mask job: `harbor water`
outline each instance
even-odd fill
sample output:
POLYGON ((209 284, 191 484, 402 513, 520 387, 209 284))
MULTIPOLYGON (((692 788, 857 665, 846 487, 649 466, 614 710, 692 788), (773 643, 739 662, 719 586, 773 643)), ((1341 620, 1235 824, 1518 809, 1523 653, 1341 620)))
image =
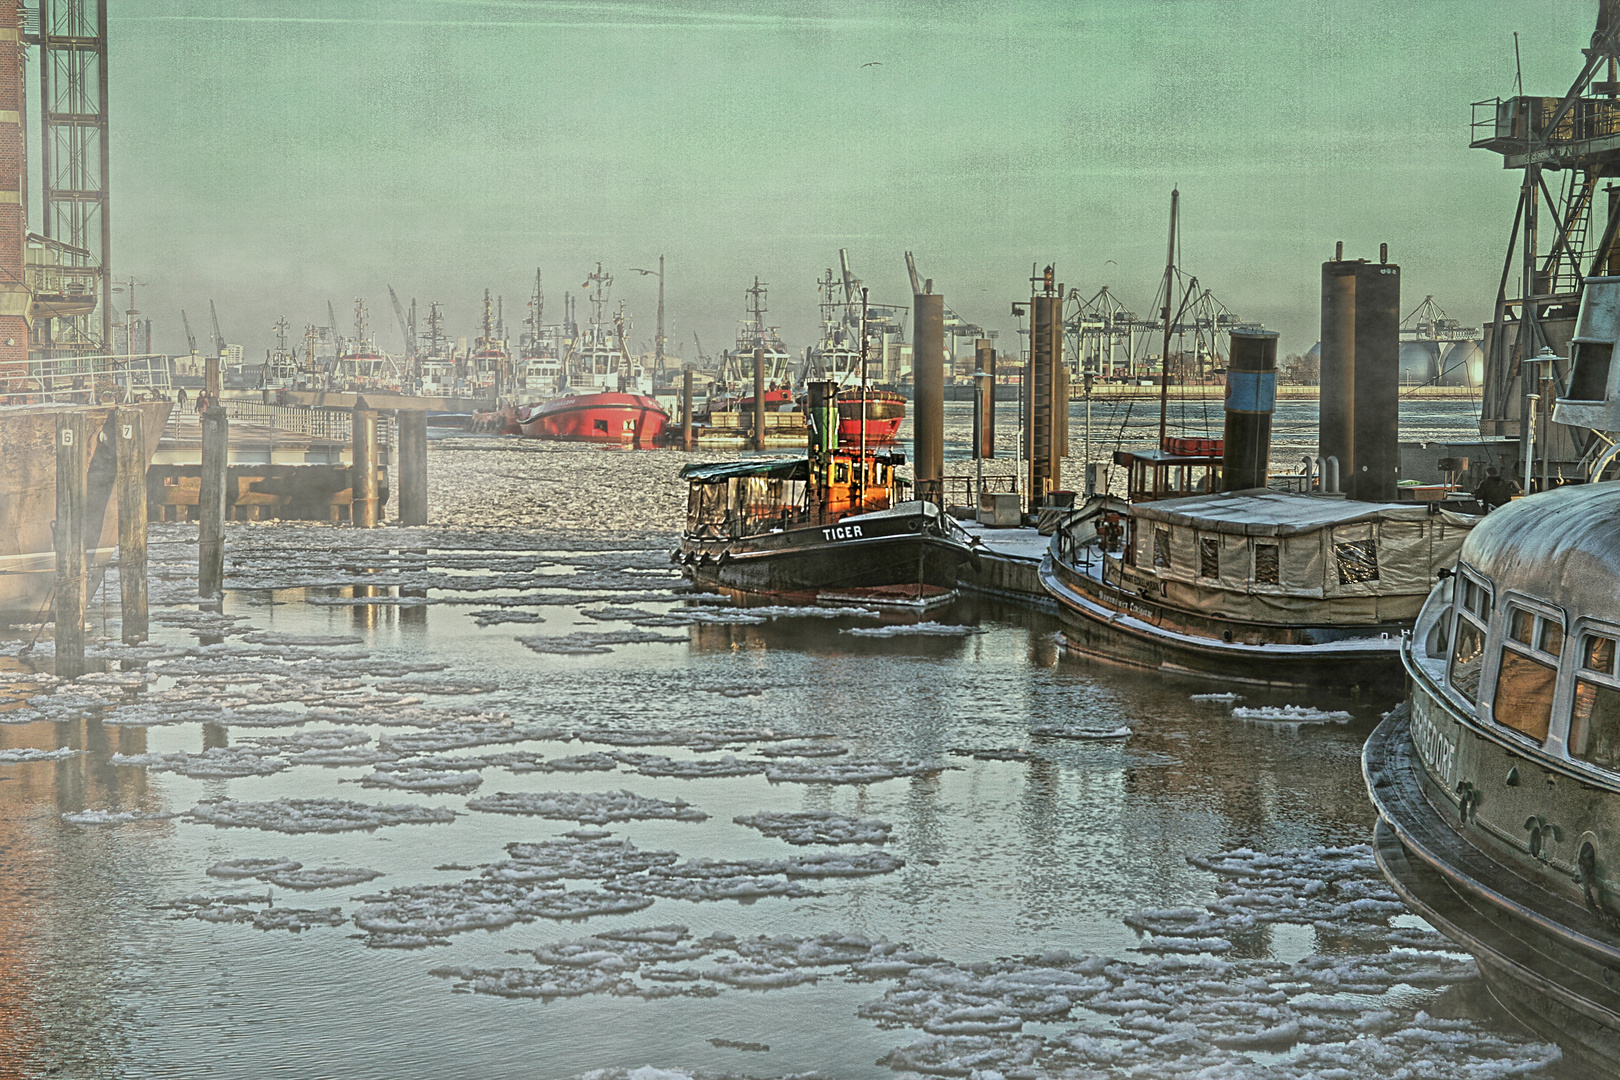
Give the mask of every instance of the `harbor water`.
MULTIPOLYGON (((684 519, 683 454, 461 436, 431 450, 433 526, 366 531, 290 523, 232 525, 227 534, 227 596, 217 614, 195 602, 195 527, 152 526, 153 641, 117 647, 115 587, 91 601, 105 672, 57 685, 38 627, 14 628, 0 645, 0 1059, 17 1075, 116 1077, 572 1078, 820 1075, 858 1080, 897 1075, 1258 1078, 1563 1076, 1558 1054, 1496 1009, 1469 959, 1404 911, 1371 862, 1372 811, 1359 772, 1361 742, 1396 700, 1244 690, 1103 665, 1065 654, 1056 619, 1028 606, 964 597, 925 621, 865 609, 739 608, 686 590, 668 557, 684 519)), ((1473 438, 1473 403, 1424 401, 1403 418, 1403 439, 1473 438)), ((1278 409, 1276 461, 1307 451, 1314 407, 1286 401, 1278 409)), ((947 458, 960 470, 969 444, 967 406, 947 405, 947 458)), ((1116 442, 1126 407, 1096 405, 1095 445, 1116 442)), ((1071 424, 1074 468, 1084 431, 1078 403, 1071 424)))

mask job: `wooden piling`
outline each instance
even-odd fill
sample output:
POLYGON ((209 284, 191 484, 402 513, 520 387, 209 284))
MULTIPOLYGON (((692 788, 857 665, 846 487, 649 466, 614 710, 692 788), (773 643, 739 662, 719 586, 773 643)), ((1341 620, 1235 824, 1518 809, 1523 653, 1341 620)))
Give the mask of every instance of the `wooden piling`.
POLYGON ((428 521, 427 436, 426 412, 419 410, 402 410, 397 413, 398 509, 397 521, 402 525, 425 525, 428 521))
POLYGON ((369 528, 377 526, 380 516, 378 509, 377 461, 377 423, 376 412, 357 405, 352 414, 351 430, 352 436, 352 453, 350 474, 352 498, 351 511, 351 524, 357 527, 369 528))
POLYGON ((755 415, 753 449, 764 450, 766 443, 766 401, 763 350, 757 346, 754 351, 754 407, 755 415))
POLYGON ((88 453, 86 413, 80 411, 58 413, 56 427, 56 516, 54 532, 56 568, 54 611, 56 661, 55 674, 64 679, 76 678, 84 673, 85 555, 84 541, 88 453))
POLYGON ((224 524, 226 516, 226 487, 229 435, 229 426, 225 408, 214 404, 203 413, 202 459, 199 500, 199 562, 198 595, 210 598, 222 596, 224 541, 224 524))
POLYGON ((148 638, 147 534, 148 516, 145 443, 141 411, 134 408, 116 408, 113 427, 116 439, 116 484, 118 492, 118 536, 122 639, 125 644, 135 644, 148 638))
POLYGON ((693 371, 687 367, 683 372, 681 407, 681 434, 683 450, 690 451, 693 447, 693 371))
POLYGON ((207 400, 210 406, 219 404, 222 386, 221 371, 221 357, 208 357, 205 361, 205 381, 204 392, 207 396, 207 400))

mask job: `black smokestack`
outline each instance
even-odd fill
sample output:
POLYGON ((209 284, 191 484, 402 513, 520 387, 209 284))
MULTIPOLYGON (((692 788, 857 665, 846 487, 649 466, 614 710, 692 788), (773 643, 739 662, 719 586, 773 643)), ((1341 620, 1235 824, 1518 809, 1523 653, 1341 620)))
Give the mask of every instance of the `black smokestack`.
POLYGON ((1262 330, 1233 330, 1227 374, 1223 475, 1223 491, 1237 491, 1266 487, 1269 461, 1269 442, 1275 402, 1277 332, 1262 330))

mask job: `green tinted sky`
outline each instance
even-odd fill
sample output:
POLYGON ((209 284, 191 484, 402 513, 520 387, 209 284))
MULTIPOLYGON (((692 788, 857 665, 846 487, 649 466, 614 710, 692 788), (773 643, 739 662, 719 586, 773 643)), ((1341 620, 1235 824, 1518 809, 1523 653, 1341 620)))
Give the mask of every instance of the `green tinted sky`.
MULTIPOLYGON (((1404 267, 1407 310, 1429 292, 1454 315, 1475 324, 1488 313, 1516 192, 1495 155, 1467 149, 1470 101, 1513 92, 1513 30, 1521 31, 1526 91, 1561 94, 1578 68, 1597 0, 1294 3, 1221 0, 1071 0, 1065 3, 472 2, 271 3, 111 0, 114 269, 152 283, 139 303, 156 321, 157 348, 183 350, 178 313, 218 302, 226 336, 262 353, 278 314, 301 326, 366 295, 384 348, 400 347, 384 288, 445 303, 454 334, 471 334, 483 287, 505 294, 514 334, 535 266, 545 270, 549 321, 598 258, 615 273, 666 254, 671 348, 690 356, 694 329, 711 351, 730 342, 753 274, 770 283, 771 317, 796 349, 816 331, 815 279, 844 246, 876 298, 908 303, 904 250, 964 317, 1011 330, 1007 311, 1037 259, 1089 294, 1105 282, 1145 312, 1162 266, 1169 187, 1183 191, 1185 264, 1239 314, 1282 331, 1285 351, 1302 351, 1316 339, 1318 264, 1342 238, 1350 256, 1374 256, 1381 240, 1404 267)), ((637 343, 652 338, 655 285, 621 274, 637 343)))

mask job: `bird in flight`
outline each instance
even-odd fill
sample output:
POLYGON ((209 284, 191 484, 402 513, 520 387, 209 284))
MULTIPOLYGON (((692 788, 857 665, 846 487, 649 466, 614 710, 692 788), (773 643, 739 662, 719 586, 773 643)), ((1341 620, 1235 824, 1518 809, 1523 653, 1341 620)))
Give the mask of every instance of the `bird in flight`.
POLYGON ((877 66, 883 66, 881 62, 877 62, 867 62, 860 65, 864 68, 866 67, 877 66))

